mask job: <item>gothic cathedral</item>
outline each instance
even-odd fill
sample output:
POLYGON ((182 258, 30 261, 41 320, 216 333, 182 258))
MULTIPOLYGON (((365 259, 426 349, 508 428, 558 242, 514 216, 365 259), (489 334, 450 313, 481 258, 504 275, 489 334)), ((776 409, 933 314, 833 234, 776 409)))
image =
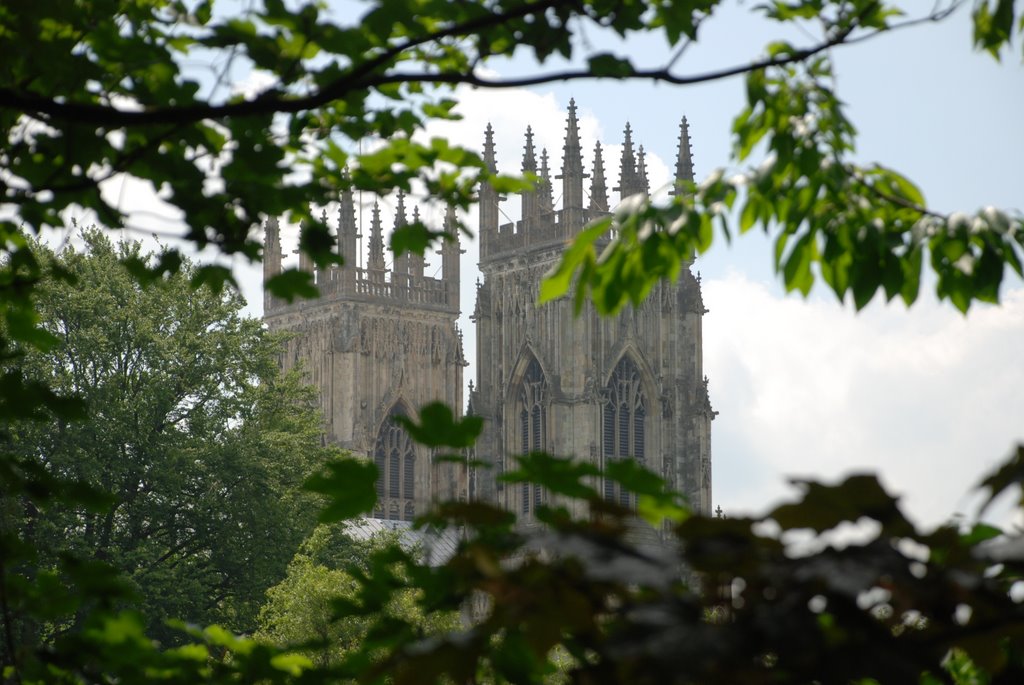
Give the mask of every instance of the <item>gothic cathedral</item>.
MULTIPOLYGON (((376 517, 409 521, 435 499, 467 498, 496 501, 527 522, 547 495, 541 488, 505 485, 495 477, 513 466, 517 455, 539 450, 604 464, 611 460, 635 458, 687 496, 695 510, 711 513, 710 424, 713 416, 702 366, 702 300, 699 281, 685 268, 676 283, 660 282, 639 308, 628 308, 615 318, 601 318, 589 307, 576 317, 569 297, 538 307, 539 284, 571 238, 591 220, 607 215, 610 209, 600 142, 595 147, 592 174, 584 173, 575 104, 570 101, 562 160, 560 209, 555 209, 546 149, 538 157, 528 127, 521 170, 539 175, 538 188, 521 196, 521 220, 504 224, 499 221, 501 197, 485 183, 479 190, 480 272, 475 308, 477 383, 471 383, 467 411, 486 419, 474 456, 492 467, 467 470, 447 462, 435 463, 428 450, 414 443, 391 418, 399 413, 415 418, 419 406, 440 399, 461 414, 464 359, 459 318, 460 246, 456 240, 442 243, 440 277, 425 275, 423 257, 404 255, 387 268, 379 209, 373 208, 365 268, 358 268, 358 230, 352 193, 342 194, 337 240, 346 267, 317 270, 300 253, 300 268, 313 271, 321 298, 289 304, 265 294, 264 315, 269 329, 293 331, 281 359, 285 370, 300 363, 320 393, 326 440, 375 461, 380 473, 376 517)), ((643 146, 635 152, 627 123, 617 188, 619 199, 650 191, 643 146)), ((267 279, 281 270, 282 255, 278 224, 267 224, 264 274, 267 279)), ((675 180, 694 180, 686 118, 681 125, 675 180)), ((630 494, 609 481, 600 485, 606 498, 631 506, 630 494)), ((484 160, 496 171, 493 134, 488 126, 484 144, 484 160)), ((398 195, 395 227, 408 221, 404 196, 398 195)))

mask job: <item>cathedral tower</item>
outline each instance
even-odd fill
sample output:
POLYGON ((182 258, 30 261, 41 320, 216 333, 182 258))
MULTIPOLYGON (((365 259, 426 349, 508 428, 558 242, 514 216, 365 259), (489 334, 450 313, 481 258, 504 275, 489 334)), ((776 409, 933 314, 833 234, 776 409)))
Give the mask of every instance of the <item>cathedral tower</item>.
MULTIPOLYGON (((695 510, 711 513, 710 423, 713 416, 702 366, 702 318, 705 312, 699 281, 686 269, 675 282, 659 282, 640 308, 628 308, 615 318, 600 317, 590 306, 575 317, 571 297, 537 306, 540 281, 558 261, 566 243, 590 221, 608 215, 608 201, 601 144, 596 147, 588 197, 583 196, 584 179, 575 103, 570 101, 561 172, 562 208, 552 208, 547 164, 542 162, 539 187, 522 198, 522 220, 498 225, 500 198, 485 185, 480 191, 480 269, 483 275, 473 316, 477 333, 477 383, 470 396, 471 411, 485 419, 484 433, 476 448, 476 458, 491 462, 494 468, 477 474, 480 498, 496 500, 528 520, 549 495, 537 487, 502 484, 495 476, 514 467, 515 456, 539 450, 589 461, 599 466, 618 459, 635 458, 687 496, 695 510)), ((632 131, 627 123, 619 173, 619 201, 635 193, 650 193, 643 146, 634 155, 632 131)), ((694 180, 686 120, 682 124, 675 180, 694 180)), ((600 485, 605 498, 632 507, 634 497, 610 481, 600 485)), ((527 129, 523 170, 535 170, 532 130, 527 129)), ((488 126, 484 149, 485 159, 492 163, 495 155, 492 133, 488 126)))
MULTIPOLYGON (((412 442, 393 417, 400 414, 416 419, 419 407, 436 400, 461 408, 464 359, 461 336, 456 325, 459 312, 459 236, 441 245, 441 277, 424 275, 423 257, 403 255, 388 269, 379 206, 372 209, 368 256, 364 267, 358 264, 358 230, 352 193, 341 194, 337 241, 344 266, 316 270, 305 260, 321 293, 320 298, 287 303, 266 293, 264 317, 269 328, 295 334, 286 341, 281 361, 284 371, 301 364, 310 382, 319 389, 327 441, 373 460, 379 469, 377 518, 411 520, 434 499, 457 497, 463 489, 455 480, 460 474, 447 464, 434 464, 429 450, 412 442)), ((275 218, 266 224, 265 278, 281 271, 280 229, 275 218)), ((396 227, 407 222, 405 197, 399 194, 396 210, 396 227)), ((419 221, 418 208, 414 208, 412 221, 419 221)), ((454 219, 450 211, 447 220, 451 226, 454 219)))

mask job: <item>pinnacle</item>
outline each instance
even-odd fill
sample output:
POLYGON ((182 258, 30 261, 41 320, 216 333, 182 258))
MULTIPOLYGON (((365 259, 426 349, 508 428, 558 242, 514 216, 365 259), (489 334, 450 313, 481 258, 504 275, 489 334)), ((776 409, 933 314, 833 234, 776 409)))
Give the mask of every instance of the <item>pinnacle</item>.
POLYGON ((399 189, 397 196, 397 202, 394 225, 396 229, 407 224, 408 223, 406 215, 405 204, 405 194, 403 190, 399 189))
POLYGON ((575 101, 571 98, 568 111, 565 142, 563 146, 564 151, 562 169, 563 176, 571 175, 581 177, 583 176, 582 158, 575 101))
POLYGON ((552 192, 548 162, 548 154, 546 148, 542 148, 540 174, 541 180, 537 187, 538 201, 541 211, 551 211, 553 208, 553 203, 552 192))
POLYGON ((536 171, 536 163, 532 127, 528 126, 526 132, 526 142, 524 146, 524 153, 522 165, 522 171, 536 171))
POLYGON ((372 269, 384 270, 384 250, 380 211, 379 203, 375 201, 373 207, 371 217, 371 234, 369 244, 369 259, 368 267, 372 269))
POLYGON ((637 172, 637 180, 642 191, 649 194, 649 184, 644 147, 641 144, 638 151, 637 172))
POLYGON ((595 143, 593 170, 590 195, 590 202, 589 209, 597 211, 607 211, 608 207, 607 189, 606 185, 601 143, 595 143))
MULTIPOLYGON (((694 181, 694 176, 692 154, 687 119, 683 115, 680 125, 679 143, 675 173, 675 180, 677 185, 681 181, 694 181)), ((673 189, 671 194, 677 194, 677 189, 673 189)))
POLYGON ((491 172, 496 174, 497 168, 496 170, 495 148, 493 136, 493 129, 490 123, 488 123, 485 132, 484 155, 484 161, 491 172))
POLYGON ((627 122, 624 131, 624 139, 620 167, 619 184, 616 190, 620 191, 620 198, 624 199, 642 190, 637 173, 636 161, 634 156, 631 125, 627 122))

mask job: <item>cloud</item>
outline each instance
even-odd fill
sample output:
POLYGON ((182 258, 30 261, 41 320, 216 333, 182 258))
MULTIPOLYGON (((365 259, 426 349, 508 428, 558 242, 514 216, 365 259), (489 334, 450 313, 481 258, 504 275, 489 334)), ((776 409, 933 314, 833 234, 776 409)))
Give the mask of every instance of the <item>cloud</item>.
MULTIPOLYGON (((532 127, 538 161, 542 149, 547 148, 552 176, 560 173, 565 135, 568 103, 561 102, 551 93, 542 94, 520 89, 486 91, 461 87, 457 92, 459 104, 456 110, 463 118, 458 122, 431 122, 426 134, 446 137, 450 141, 471 149, 482 150, 485 127, 489 124, 493 127, 498 170, 504 173, 520 172, 527 125, 532 127)), ((606 131, 593 111, 580 101, 577 111, 584 167, 588 174, 592 169, 595 143, 601 141, 607 183, 611 189, 618 181, 622 134, 618 128, 613 132, 606 131)), ((656 150, 648 143, 645 150, 651 189, 666 188, 671 179, 669 167, 661 155, 675 155, 675 150, 656 150)), ((515 202, 508 202, 506 212, 517 217, 518 209, 515 202)), ((645 142, 643 136, 634 132, 634 149, 645 142)), ((559 193, 558 181, 553 179, 556 206, 559 193)), ((615 124, 624 127, 625 121, 615 124)))
POLYGON ((833 301, 783 297, 735 272, 722 279, 704 281, 704 299, 711 311, 704 323, 705 370, 711 379, 713 404, 721 413, 714 423, 716 500, 728 511, 760 510, 786 492, 784 476, 832 479, 853 471, 879 471, 884 483, 902 496, 906 506, 920 522, 940 523, 957 511, 970 514, 964 494, 1024 436, 1020 418, 1024 413, 1024 367, 1019 362, 1019 346, 1024 337, 1024 289, 1008 290, 1001 307, 977 306, 964 318, 950 305, 925 295, 909 312, 902 305, 874 302, 860 314, 833 301))

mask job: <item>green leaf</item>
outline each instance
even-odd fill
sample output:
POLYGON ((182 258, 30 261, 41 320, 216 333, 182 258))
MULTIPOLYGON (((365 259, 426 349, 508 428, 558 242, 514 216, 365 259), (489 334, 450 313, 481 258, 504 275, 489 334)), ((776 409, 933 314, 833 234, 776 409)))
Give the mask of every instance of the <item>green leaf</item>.
POLYGON ((435 240, 442 239, 446 233, 429 229, 421 223, 416 222, 396 228, 390 239, 390 246, 396 257, 406 252, 423 255, 427 249, 435 240))
POLYGON ((1022 486, 1019 504, 1024 507, 1024 443, 1017 446, 1009 460, 1002 464, 993 472, 987 476, 978 484, 979 488, 988 489, 989 493, 979 510, 979 518, 997 497, 1012 486, 1022 486))
POLYGON ((609 53, 602 53, 590 57, 588 61, 589 69, 595 77, 626 78, 636 72, 630 61, 627 59, 617 57, 609 53))
POLYGON ((290 303, 297 298, 313 299, 319 296, 319 291, 314 284, 313 274, 296 269, 288 269, 267 280, 264 285, 265 289, 274 296, 279 297, 290 303))
POLYGON ((225 286, 229 285, 237 289, 238 285, 230 268, 218 265, 204 265, 195 269, 190 282, 193 288, 196 289, 205 286, 210 288, 212 292, 219 293, 223 291, 225 286))
POLYGON ((535 452, 517 457, 517 468, 500 476, 500 481, 514 483, 527 482, 541 485, 549 491, 570 497, 584 499, 598 499, 598 492, 585 482, 599 474, 599 470, 593 465, 568 458, 560 458, 539 452, 535 452))
POLYGON ((895 498, 889 495, 873 475, 859 474, 850 476, 838 485, 828 486, 812 481, 792 481, 804 489, 803 498, 799 502, 781 505, 768 514, 767 518, 773 519, 784 529, 810 529, 820 533, 833 528, 844 522, 856 522, 863 517, 874 519, 880 523, 886 531, 894 535, 902 535, 913 531, 913 527, 902 514, 895 498))
POLYGON ((420 424, 418 425, 407 416, 395 415, 394 420, 403 426, 413 440, 428 447, 448 447, 458 449, 472 447, 483 428, 483 419, 475 416, 468 416, 458 421, 455 420, 452 410, 443 402, 434 402, 420 408, 420 424))
POLYGON ((336 460, 326 464, 323 471, 308 478, 304 484, 306 490, 327 496, 328 503, 321 512, 319 519, 321 523, 329 523, 351 518, 371 512, 377 501, 375 487, 379 473, 374 464, 349 458, 336 460))

